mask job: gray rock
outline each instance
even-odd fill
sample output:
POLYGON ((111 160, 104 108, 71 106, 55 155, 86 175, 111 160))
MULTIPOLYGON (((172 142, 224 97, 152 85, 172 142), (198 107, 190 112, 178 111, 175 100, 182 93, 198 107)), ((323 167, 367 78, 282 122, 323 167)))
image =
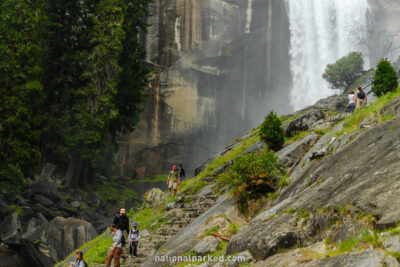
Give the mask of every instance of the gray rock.
POLYGON ((54 172, 57 168, 58 167, 54 164, 50 163, 46 163, 42 169, 40 176, 41 179, 49 181, 53 180, 51 178, 54 172))
POLYGON ((206 255, 204 254, 215 252, 220 242, 218 238, 212 236, 208 236, 204 238, 193 248, 193 252, 194 251, 200 255, 206 255))
POLYGON ((315 103, 314 106, 315 108, 324 110, 325 111, 330 111, 343 112, 346 110, 348 102, 347 95, 343 94, 339 94, 341 95, 334 95, 320 100, 315 103))
POLYGON ((280 159, 282 163, 284 168, 291 168, 295 166, 295 165, 305 154, 318 139, 318 135, 316 134, 310 134, 302 139, 291 144, 278 151, 276 154, 280 159))
POLYGON ((30 218, 34 215, 34 213, 31 207, 29 206, 23 206, 22 209, 22 219, 25 221, 30 218))
POLYGON ((257 142, 246 149, 243 153, 243 154, 255 152, 253 151, 259 151, 265 148, 265 145, 263 141, 258 141, 260 142, 257 142))
POLYGON ((0 199, 0 222, 9 214, 13 211, 12 210, 4 201, 0 199))
POLYGON ((375 125, 377 121, 376 120, 375 118, 371 117, 369 117, 362 121, 359 127, 359 128, 363 129, 361 128, 369 128, 375 125))
POLYGON ((319 159, 325 156, 327 152, 327 148, 326 148, 322 150, 315 151, 310 155, 309 159, 312 160, 319 159))
POLYGON ((391 101, 387 104, 380 110, 380 114, 390 115, 388 114, 390 114, 394 116, 395 117, 399 117, 400 115, 400 98, 395 98, 395 99, 391 101))
POLYGON ((141 230, 140 235, 143 237, 149 237, 150 235, 150 233, 148 229, 146 229, 142 231, 141 230))
POLYGON ((45 196, 55 202, 59 201, 60 197, 59 193, 56 186, 53 184, 49 182, 43 181, 39 181, 32 184, 31 185, 31 189, 33 192, 33 193, 45 196))
POLYGON ((81 204, 80 202, 75 200, 76 201, 73 201, 70 203, 72 207, 77 208, 78 208, 82 205, 81 204))
POLYGON ((146 200, 151 206, 155 206, 160 205, 163 203, 166 198, 166 196, 162 190, 158 188, 153 188, 148 192, 146 200))
POLYGON ((251 251, 258 259, 264 259, 276 253, 281 248, 290 248, 296 245, 300 237, 300 235, 293 226, 291 214, 284 214, 270 219, 265 222, 263 221, 257 221, 251 224, 247 227, 240 230, 236 235, 231 238, 227 248, 227 253, 230 254, 247 250, 251 251))
POLYGON ((35 195, 34 198, 35 201, 40 204, 47 208, 52 207, 54 206, 54 202, 49 199, 46 197, 42 195, 35 195))
POLYGON ((303 115, 293 120, 287 124, 283 125, 283 129, 284 129, 287 136, 291 136, 295 133, 299 131, 304 131, 310 129, 311 127, 315 122, 325 118, 325 115, 321 110, 317 109, 311 109, 303 115))
POLYGON ((383 242, 383 246, 389 251, 393 252, 398 253, 400 252, 400 246, 399 235, 397 234, 392 236, 391 236, 383 242))
POLYGON ((86 201, 90 206, 95 207, 99 207, 101 205, 102 201, 101 196, 97 193, 89 193, 86 198, 86 201))
POLYGON ((0 225, 0 240, 8 244, 20 244, 20 240, 22 236, 22 228, 20 220, 18 215, 16 212, 12 212, 0 225))
POLYGON ((72 218, 64 219, 66 218, 56 217, 55 219, 37 228, 25 238, 27 238, 32 241, 40 240, 48 245, 49 253, 52 259, 56 262, 64 258, 76 249, 97 236, 97 232, 90 223, 80 219, 72 218))

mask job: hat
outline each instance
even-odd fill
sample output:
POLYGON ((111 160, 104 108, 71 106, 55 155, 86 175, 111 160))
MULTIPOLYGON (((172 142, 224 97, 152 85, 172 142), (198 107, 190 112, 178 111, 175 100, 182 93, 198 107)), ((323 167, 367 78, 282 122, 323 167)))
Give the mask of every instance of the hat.
POLYGON ((176 165, 173 165, 173 170, 176 170, 176 165))
POLYGON ((137 222, 133 222, 132 225, 133 226, 137 226, 138 225, 137 222))

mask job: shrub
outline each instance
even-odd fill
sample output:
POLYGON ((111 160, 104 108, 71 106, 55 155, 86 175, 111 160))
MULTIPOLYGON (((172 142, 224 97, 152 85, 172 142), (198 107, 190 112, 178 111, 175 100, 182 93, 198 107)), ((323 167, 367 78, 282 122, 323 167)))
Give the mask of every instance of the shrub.
POLYGON ((239 198, 240 201, 245 202, 250 197, 254 197, 267 192, 275 191, 279 186, 279 177, 285 174, 280 161, 276 156, 273 151, 267 150, 258 154, 252 153, 243 155, 236 158, 233 165, 229 166, 228 171, 220 175, 218 179, 219 186, 228 186, 231 194, 239 198))
POLYGON ((363 74, 363 69, 364 61, 362 57, 362 52, 351 52, 346 56, 342 57, 333 64, 328 64, 326 69, 322 76, 329 83, 332 88, 341 89, 345 91, 347 89, 363 74))
POLYGON ((265 119, 260 128, 259 134, 261 139, 267 144, 269 148, 275 151, 277 151, 283 147, 285 141, 284 136, 285 138, 285 133, 282 127, 281 128, 282 122, 277 116, 275 112, 271 111, 265 118, 265 119))
POLYGON ((385 59, 383 59, 378 63, 373 82, 373 86, 372 91, 378 96, 380 96, 387 93, 388 92, 394 91, 398 86, 398 77, 396 72, 390 62, 385 59))

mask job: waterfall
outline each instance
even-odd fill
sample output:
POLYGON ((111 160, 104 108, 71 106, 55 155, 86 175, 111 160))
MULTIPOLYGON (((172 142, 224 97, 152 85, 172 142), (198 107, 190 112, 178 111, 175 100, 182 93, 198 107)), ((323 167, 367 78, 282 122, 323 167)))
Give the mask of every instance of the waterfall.
POLYGON ((327 64, 334 63, 336 60, 352 51, 359 51, 363 52, 366 67, 369 67, 366 48, 362 46, 360 41, 365 37, 367 29, 367 24, 368 0, 285 0, 290 26, 290 52, 292 81, 293 87, 291 91, 291 104, 296 110, 312 104, 321 98, 334 94, 335 90, 329 89, 328 83, 321 77, 327 64))

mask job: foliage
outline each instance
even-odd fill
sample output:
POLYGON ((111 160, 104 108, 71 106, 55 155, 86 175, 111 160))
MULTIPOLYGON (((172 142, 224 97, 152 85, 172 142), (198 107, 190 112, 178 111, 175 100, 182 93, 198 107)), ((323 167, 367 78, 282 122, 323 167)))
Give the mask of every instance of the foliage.
POLYGON ((362 75, 364 62, 361 52, 352 52, 345 56, 339 59, 333 64, 328 64, 326 69, 322 77, 329 82, 332 88, 335 88, 345 90, 349 88, 356 80, 358 78, 362 75))
POLYGON ((285 133, 282 127, 281 128, 282 123, 280 119, 278 117, 275 112, 271 111, 265 118, 265 119, 260 128, 259 134, 261 139, 267 144, 269 148, 275 151, 277 151, 282 148, 285 142, 284 137, 285 139, 285 133))
POLYGON ((273 152, 269 150, 257 154, 253 153, 245 154, 235 159, 234 165, 229 166, 228 171, 219 176, 218 182, 222 187, 227 186, 232 194, 233 195, 239 198, 240 201, 246 201, 249 197, 253 197, 260 194, 264 194, 267 192, 274 191, 278 185, 279 176, 284 175, 284 171, 279 160, 273 152))
POLYGON ((181 192, 187 192, 193 194, 203 187, 209 183, 202 180, 212 175, 219 166, 223 166, 225 164, 229 161, 232 160, 249 147, 259 141, 259 136, 254 132, 252 135, 244 139, 240 143, 233 147, 223 155, 215 158, 206 168, 206 169, 199 174, 195 177, 191 179, 185 180, 181 185, 181 192))
POLYGON ((43 76, 42 61, 43 50, 41 46, 43 38, 41 27, 46 21, 46 17, 43 11, 43 2, 39 0, 34 1, 12 0, 5 0, 0 3, 0 91, 0 148, 1 152, 0 161, 0 178, 22 186, 22 176, 31 174, 40 161, 40 126, 42 115, 38 108, 44 100, 42 77, 43 76))
POLYGON ((67 176, 67 185, 72 186, 88 183, 95 169, 107 170, 112 160, 113 149, 118 135, 132 130, 137 122, 141 110, 139 106, 144 101, 144 91, 148 83, 147 75, 150 71, 144 65, 145 51, 138 40, 139 33, 147 28, 148 4, 151 0, 68 0, 52 1, 48 0, 16 1, 5 0, 0 3, 0 53, 2 57, 0 79, 0 147, 3 152, 0 165, 0 176, 16 183, 22 183, 21 177, 31 175, 40 163, 51 162, 68 165, 67 176))
POLYGON ((89 191, 94 191, 98 193, 101 197, 105 204, 110 205, 117 205, 121 207, 125 206, 126 200, 130 199, 134 199, 139 201, 139 198, 136 192, 131 189, 126 187, 127 186, 120 185, 114 182, 105 182, 97 184, 87 185, 85 188, 86 192, 89 191))
POLYGON ((397 73, 396 72, 390 62, 385 59, 383 59, 378 63, 376 71, 374 77, 373 82, 373 86, 372 91, 378 96, 380 96, 392 91, 393 91, 399 86, 397 73))

